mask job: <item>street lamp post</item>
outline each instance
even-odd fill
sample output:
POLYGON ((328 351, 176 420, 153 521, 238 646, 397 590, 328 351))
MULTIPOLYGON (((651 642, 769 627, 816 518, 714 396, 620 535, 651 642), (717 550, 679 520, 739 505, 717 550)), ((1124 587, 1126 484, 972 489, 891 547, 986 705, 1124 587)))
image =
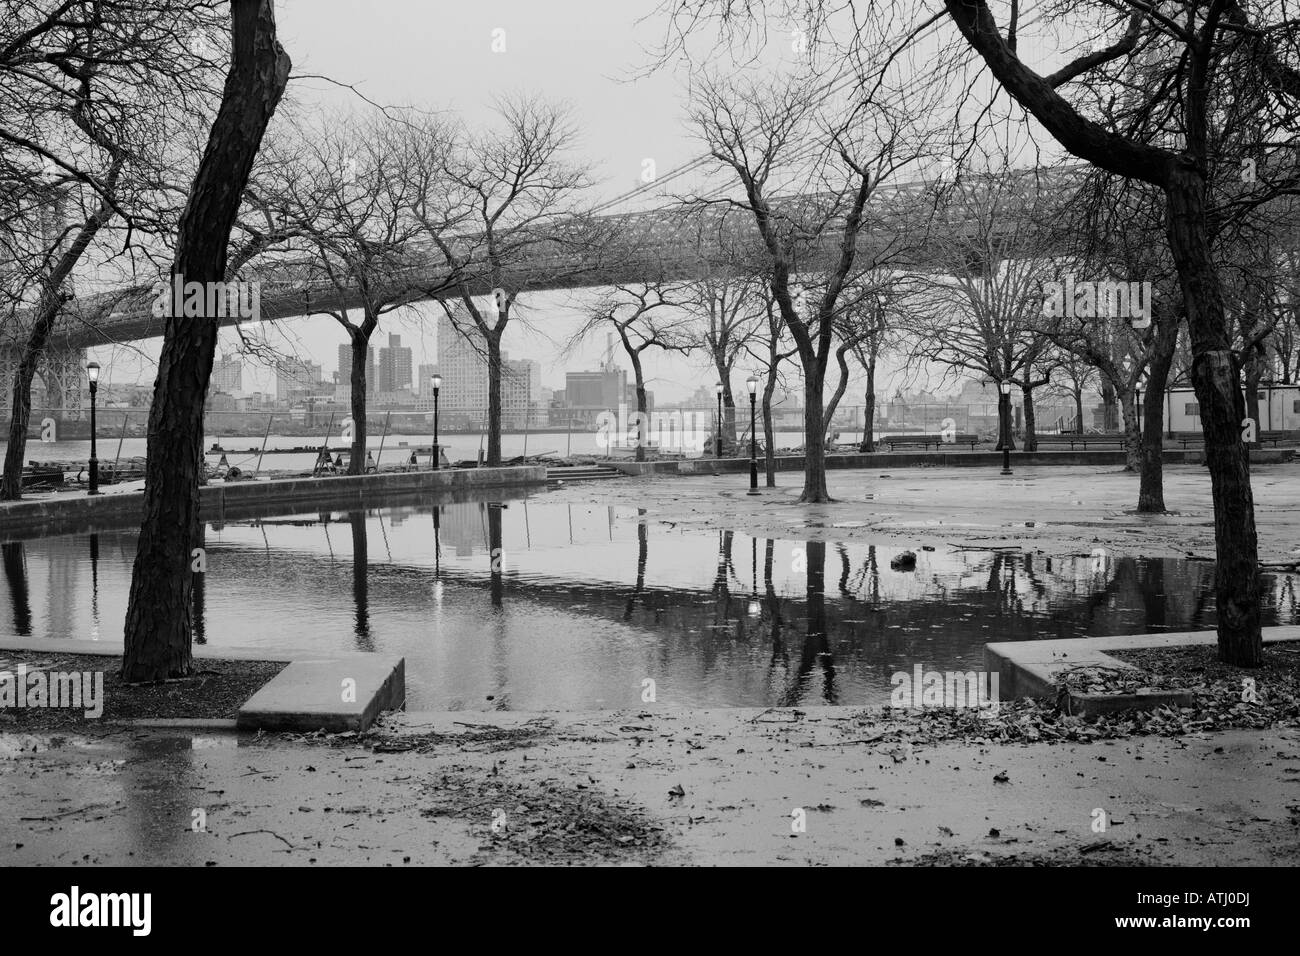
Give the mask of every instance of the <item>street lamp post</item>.
POLYGON ((716 458, 721 459, 723 455, 723 425, 722 421, 723 413, 723 393, 724 389, 723 385, 720 381, 716 386, 717 404, 717 432, 715 444, 716 458))
POLYGON ((438 470, 440 465, 440 454, 438 428, 439 420, 439 393, 442 379, 440 375, 434 374, 432 378, 432 382, 434 405, 432 463, 432 470, 438 470))
POLYGON ((1002 475, 1009 475, 1013 474, 1010 464, 1011 434, 1010 395, 1012 386, 1010 381, 1002 381, 999 386, 1003 397, 1002 406, 1002 428, 1003 438, 1002 442, 1003 462, 1002 475))
POLYGON ((748 494, 753 495, 759 494, 758 487, 756 448, 756 392, 758 384, 757 378, 751 375, 746 382, 750 397, 751 413, 750 431, 751 435, 750 448, 750 486, 748 494))
POLYGON ((91 404, 91 447, 88 467, 89 495, 99 495, 97 447, 96 438, 96 407, 97 385, 100 367, 97 362, 91 361, 87 366, 91 404))

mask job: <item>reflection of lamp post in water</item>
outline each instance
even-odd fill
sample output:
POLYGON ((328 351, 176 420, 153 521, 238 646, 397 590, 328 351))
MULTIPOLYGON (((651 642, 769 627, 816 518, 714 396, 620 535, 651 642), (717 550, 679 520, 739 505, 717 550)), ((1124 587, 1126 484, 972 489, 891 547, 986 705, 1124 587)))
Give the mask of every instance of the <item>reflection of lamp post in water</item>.
POLYGON ((443 587, 440 577, 440 518, 441 506, 435 506, 432 513, 434 532, 435 558, 434 600, 440 606, 443 594, 443 587))
POLYGON ((751 436, 750 447, 750 486, 748 494, 757 495, 758 491, 755 424, 756 420, 756 392, 758 384, 757 378, 751 375, 746 382, 750 397, 751 413, 750 432, 751 436))
MULTIPOLYGON (((440 466, 440 454, 438 429, 439 421, 439 393, 442 380, 440 374, 434 374, 432 378, 432 384, 434 404, 432 461, 432 470, 438 470, 440 466)), ((437 520, 435 516, 435 526, 437 520)))
POLYGON ((100 368, 99 363, 91 361, 87 366, 91 404, 91 420, 90 424, 91 438, 90 457, 88 467, 89 495, 96 495, 100 493, 98 487, 98 466, 96 436, 96 406, 97 384, 100 368))
POLYGON ((757 577, 756 572, 757 538, 751 536, 751 597, 748 606, 748 612, 751 617, 757 617, 761 611, 761 606, 757 597, 757 577))

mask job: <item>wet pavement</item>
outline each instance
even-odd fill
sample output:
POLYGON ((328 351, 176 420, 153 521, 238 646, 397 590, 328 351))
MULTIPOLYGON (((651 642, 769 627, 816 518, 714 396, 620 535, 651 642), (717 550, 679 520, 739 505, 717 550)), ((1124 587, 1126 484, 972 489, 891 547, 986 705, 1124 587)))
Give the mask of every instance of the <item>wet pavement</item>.
POLYGON ((744 709, 549 715, 404 714, 378 753, 352 742, 130 728, 78 737, 0 736, 0 783, 8 808, 0 823, 0 864, 391 865, 528 863, 755 864, 1078 862, 1100 864, 1293 864, 1300 861, 1300 731, 1289 729, 1052 745, 874 743, 861 733, 846 708, 816 708, 805 711, 744 709))

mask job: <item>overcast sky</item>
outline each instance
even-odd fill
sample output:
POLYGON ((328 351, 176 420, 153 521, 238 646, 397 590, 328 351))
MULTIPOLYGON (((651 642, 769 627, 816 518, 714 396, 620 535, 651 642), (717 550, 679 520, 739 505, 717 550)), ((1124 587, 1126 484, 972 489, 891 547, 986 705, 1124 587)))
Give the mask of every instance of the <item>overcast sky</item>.
MULTIPOLYGON (((685 88, 681 69, 666 69, 643 75, 663 26, 660 18, 636 22, 653 11, 657 0, 547 0, 476 0, 472 3, 431 3, 426 0, 282 0, 277 6, 282 41, 294 60, 293 99, 305 108, 360 106, 356 93, 308 75, 324 75, 378 103, 455 110, 472 124, 490 121, 493 95, 526 90, 569 103, 582 132, 579 154, 593 165, 599 198, 617 196, 638 185, 644 159, 652 159, 660 175, 700 154, 700 147, 685 125, 685 88), (504 37, 505 52, 493 52, 494 37, 504 37)), ((604 349, 604 335, 572 355, 561 350, 575 328, 583 303, 582 293, 538 293, 523 301, 534 330, 511 325, 504 344, 510 357, 538 359, 546 387, 563 388, 565 370, 597 367, 604 349)), ((269 339, 276 347, 322 363, 327 378, 337 368, 337 347, 346 337, 332 318, 321 317, 266 325, 269 339)), ((655 350, 645 362, 651 387, 661 400, 678 400, 715 379, 704 356, 664 356, 655 350)), ((96 350, 110 382, 153 382, 160 339, 126 349, 96 350)), ((415 365, 436 361, 432 322, 396 314, 382 323, 375 344, 384 344, 388 332, 398 332, 415 351, 415 365)), ((273 375, 245 368, 245 390, 273 391, 273 375)), ((223 332, 220 352, 232 351, 236 340, 232 332, 223 332)), ((751 370, 747 367, 736 374, 737 387, 751 370)), ((769 54, 774 66, 784 50, 769 54)), ((887 375, 877 388, 890 387, 887 375)))

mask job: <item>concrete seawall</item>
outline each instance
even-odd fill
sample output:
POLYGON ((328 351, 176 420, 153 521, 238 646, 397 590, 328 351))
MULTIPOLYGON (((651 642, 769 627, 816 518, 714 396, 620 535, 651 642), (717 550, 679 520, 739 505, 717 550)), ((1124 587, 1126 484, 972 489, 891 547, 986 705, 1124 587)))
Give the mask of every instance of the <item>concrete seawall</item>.
MULTIPOLYGON (((545 465, 497 468, 452 469, 390 474, 215 483, 200 488, 202 519, 220 521, 256 513, 270 505, 305 505, 324 508, 371 505, 378 495, 388 504, 394 496, 416 498, 436 492, 457 500, 479 489, 520 488, 546 484, 545 465)), ((119 527, 139 522, 144 500, 143 492, 95 496, 64 496, 0 505, 0 539, 7 540, 119 527)))
MULTIPOLYGON (((1002 452, 896 452, 878 452, 827 456, 827 469, 882 469, 920 466, 1001 468, 1002 452)), ((627 475, 711 475, 749 472, 749 458, 689 459, 651 462, 617 461, 602 462, 627 475)), ((1125 452, 1113 450, 1076 451, 1011 452, 1012 470, 1020 466, 1125 465, 1125 452)), ((1274 464, 1290 460, 1294 453, 1292 449, 1266 449, 1251 451, 1251 464, 1274 464)), ((1201 449, 1165 450, 1163 460, 1169 464, 1202 463, 1205 455, 1201 449)), ((804 459, 799 456, 778 456, 775 460, 776 471, 803 471, 804 459)), ((760 476, 764 469, 764 460, 759 457, 760 476)))

